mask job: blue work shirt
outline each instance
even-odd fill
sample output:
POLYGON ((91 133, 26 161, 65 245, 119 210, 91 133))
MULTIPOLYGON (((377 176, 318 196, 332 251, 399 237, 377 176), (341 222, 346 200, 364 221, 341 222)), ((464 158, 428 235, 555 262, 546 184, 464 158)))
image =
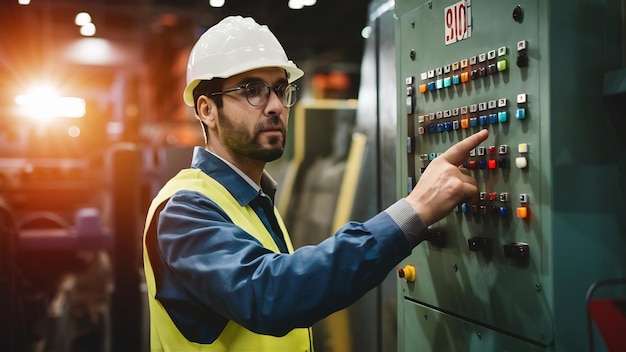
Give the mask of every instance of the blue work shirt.
POLYGON ((342 227, 332 236, 315 246, 305 246, 288 255, 273 212, 265 208, 272 203, 275 187, 265 174, 261 189, 257 190, 229 165, 203 148, 197 147, 194 151, 191 167, 200 169, 223 185, 242 206, 251 205, 284 253, 275 253, 265 248, 252 236, 234 224, 217 204, 202 194, 192 191, 179 191, 170 198, 158 216, 157 247, 158 257, 153 262, 158 289, 156 296, 183 335, 192 342, 213 343, 230 320, 256 333, 282 336, 295 328, 309 327, 334 312, 347 307, 383 281, 386 276, 423 239, 424 223, 403 198, 365 223, 351 222, 342 227))

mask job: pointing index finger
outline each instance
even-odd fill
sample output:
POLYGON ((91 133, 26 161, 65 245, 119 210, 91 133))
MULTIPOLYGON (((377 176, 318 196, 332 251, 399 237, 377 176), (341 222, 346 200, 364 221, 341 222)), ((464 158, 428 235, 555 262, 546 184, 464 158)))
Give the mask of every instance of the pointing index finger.
POLYGON ((471 150, 477 147, 481 143, 487 139, 489 133, 487 129, 484 129, 464 139, 452 146, 445 152, 441 156, 450 163, 454 165, 460 165, 464 163, 467 159, 471 150))

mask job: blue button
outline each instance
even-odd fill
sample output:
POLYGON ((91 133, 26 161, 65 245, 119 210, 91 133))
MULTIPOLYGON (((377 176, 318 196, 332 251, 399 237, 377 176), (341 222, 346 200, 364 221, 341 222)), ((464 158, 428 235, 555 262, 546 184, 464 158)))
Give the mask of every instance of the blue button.
POLYGON ((444 77, 444 81, 443 83, 444 87, 450 87, 452 83, 452 81, 450 77, 446 77, 445 79, 444 77))
POLYGON ((428 86, 429 91, 434 91, 436 90, 436 86, 435 82, 430 82, 429 81, 428 86))
POLYGON ((435 133, 436 129, 435 125, 434 124, 430 124, 432 125, 429 125, 429 132, 431 133, 435 133))
POLYGON ((487 116, 485 115, 481 115, 479 118, 479 122, 481 126, 483 126, 487 125, 487 116))
POLYGON ((447 131, 451 131, 452 127, 452 123, 450 122, 445 122, 444 125, 444 130, 447 131))
POLYGON ((502 207, 499 207, 499 212, 500 216, 505 217, 508 213, 508 207, 504 206, 500 206, 502 207))
POLYGON ((460 79, 459 75, 453 75, 452 80, 453 84, 456 85, 460 83, 460 79))
POLYGON ((443 124, 439 123, 438 125, 437 123, 437 132, 442 132, 443 130, 443 124))
POLYGON ((470 119, 470 126, 472 127, 476 127, 478 124, 477 118, 475 117, 471 118, 470 119))
POLYGON ((487 160, 486 160, 483 159, 478 161, 478 165, 480 169, 487 169, 488 165, 487 160))
POLYGON ((429 160, 431 161, 435 159, 436 157, 436 153, 430 153, 429 156, 429 160))
POLYGON ((461 211, 464 213, 468 213, 469 211, 469 205, 466 203, 462 203, 461 206, 461 211))
POLYGON ((497 117, 498 116, 494 113, 490 114, 489 115, 489 123, 492 124, 496 124, 498 122, 497 117))
POLYGON ((526 112, 525 108, 520 108, 516 110, 516 119, 521 120, 525 119, 526 117, 526 112))
POLYGON ((507 112, 505 111, 502 111, 498 112, 498 118, 499 122, 504 123, 502 122, 507 122, 508 116, 507 112))

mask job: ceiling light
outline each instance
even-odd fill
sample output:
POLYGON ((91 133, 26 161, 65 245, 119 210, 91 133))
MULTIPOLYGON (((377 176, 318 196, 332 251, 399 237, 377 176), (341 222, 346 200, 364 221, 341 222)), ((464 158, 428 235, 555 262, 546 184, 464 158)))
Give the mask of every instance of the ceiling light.
POLYGON ((88 23, 80 27, 80 33, 81 35, 90 37, 95 35, 96 29, 95 25, 92 23, 88 23))
POLYGON ((215 8, 223 7, 225 3, 225 0, 209 0, 209 5, 212 7, 217 7, 215 8))
POLYGON ((299 10, 297 9, 301 9, 305 6, 304 5, 302 0, 289 0, 289 1, 288 5, 290 9, 299 10))
POLYGON ((78 26, 83 26, 89 23, 91 23, 92 20, 90 15, 86 12, 81 12, 77 14, 75 18, 75 24, 78 26))

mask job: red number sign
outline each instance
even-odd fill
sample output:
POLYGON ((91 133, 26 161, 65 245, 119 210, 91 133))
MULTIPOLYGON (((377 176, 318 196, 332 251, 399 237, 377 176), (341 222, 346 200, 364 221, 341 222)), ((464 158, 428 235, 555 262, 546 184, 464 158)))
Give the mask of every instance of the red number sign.
POLYGON ((444 21, 445 31, 444 33, 445 45, 449 45, 461 40, 466 39, 471 36, 471 8, 468 0, 462 0, 444 9, 444 21))

